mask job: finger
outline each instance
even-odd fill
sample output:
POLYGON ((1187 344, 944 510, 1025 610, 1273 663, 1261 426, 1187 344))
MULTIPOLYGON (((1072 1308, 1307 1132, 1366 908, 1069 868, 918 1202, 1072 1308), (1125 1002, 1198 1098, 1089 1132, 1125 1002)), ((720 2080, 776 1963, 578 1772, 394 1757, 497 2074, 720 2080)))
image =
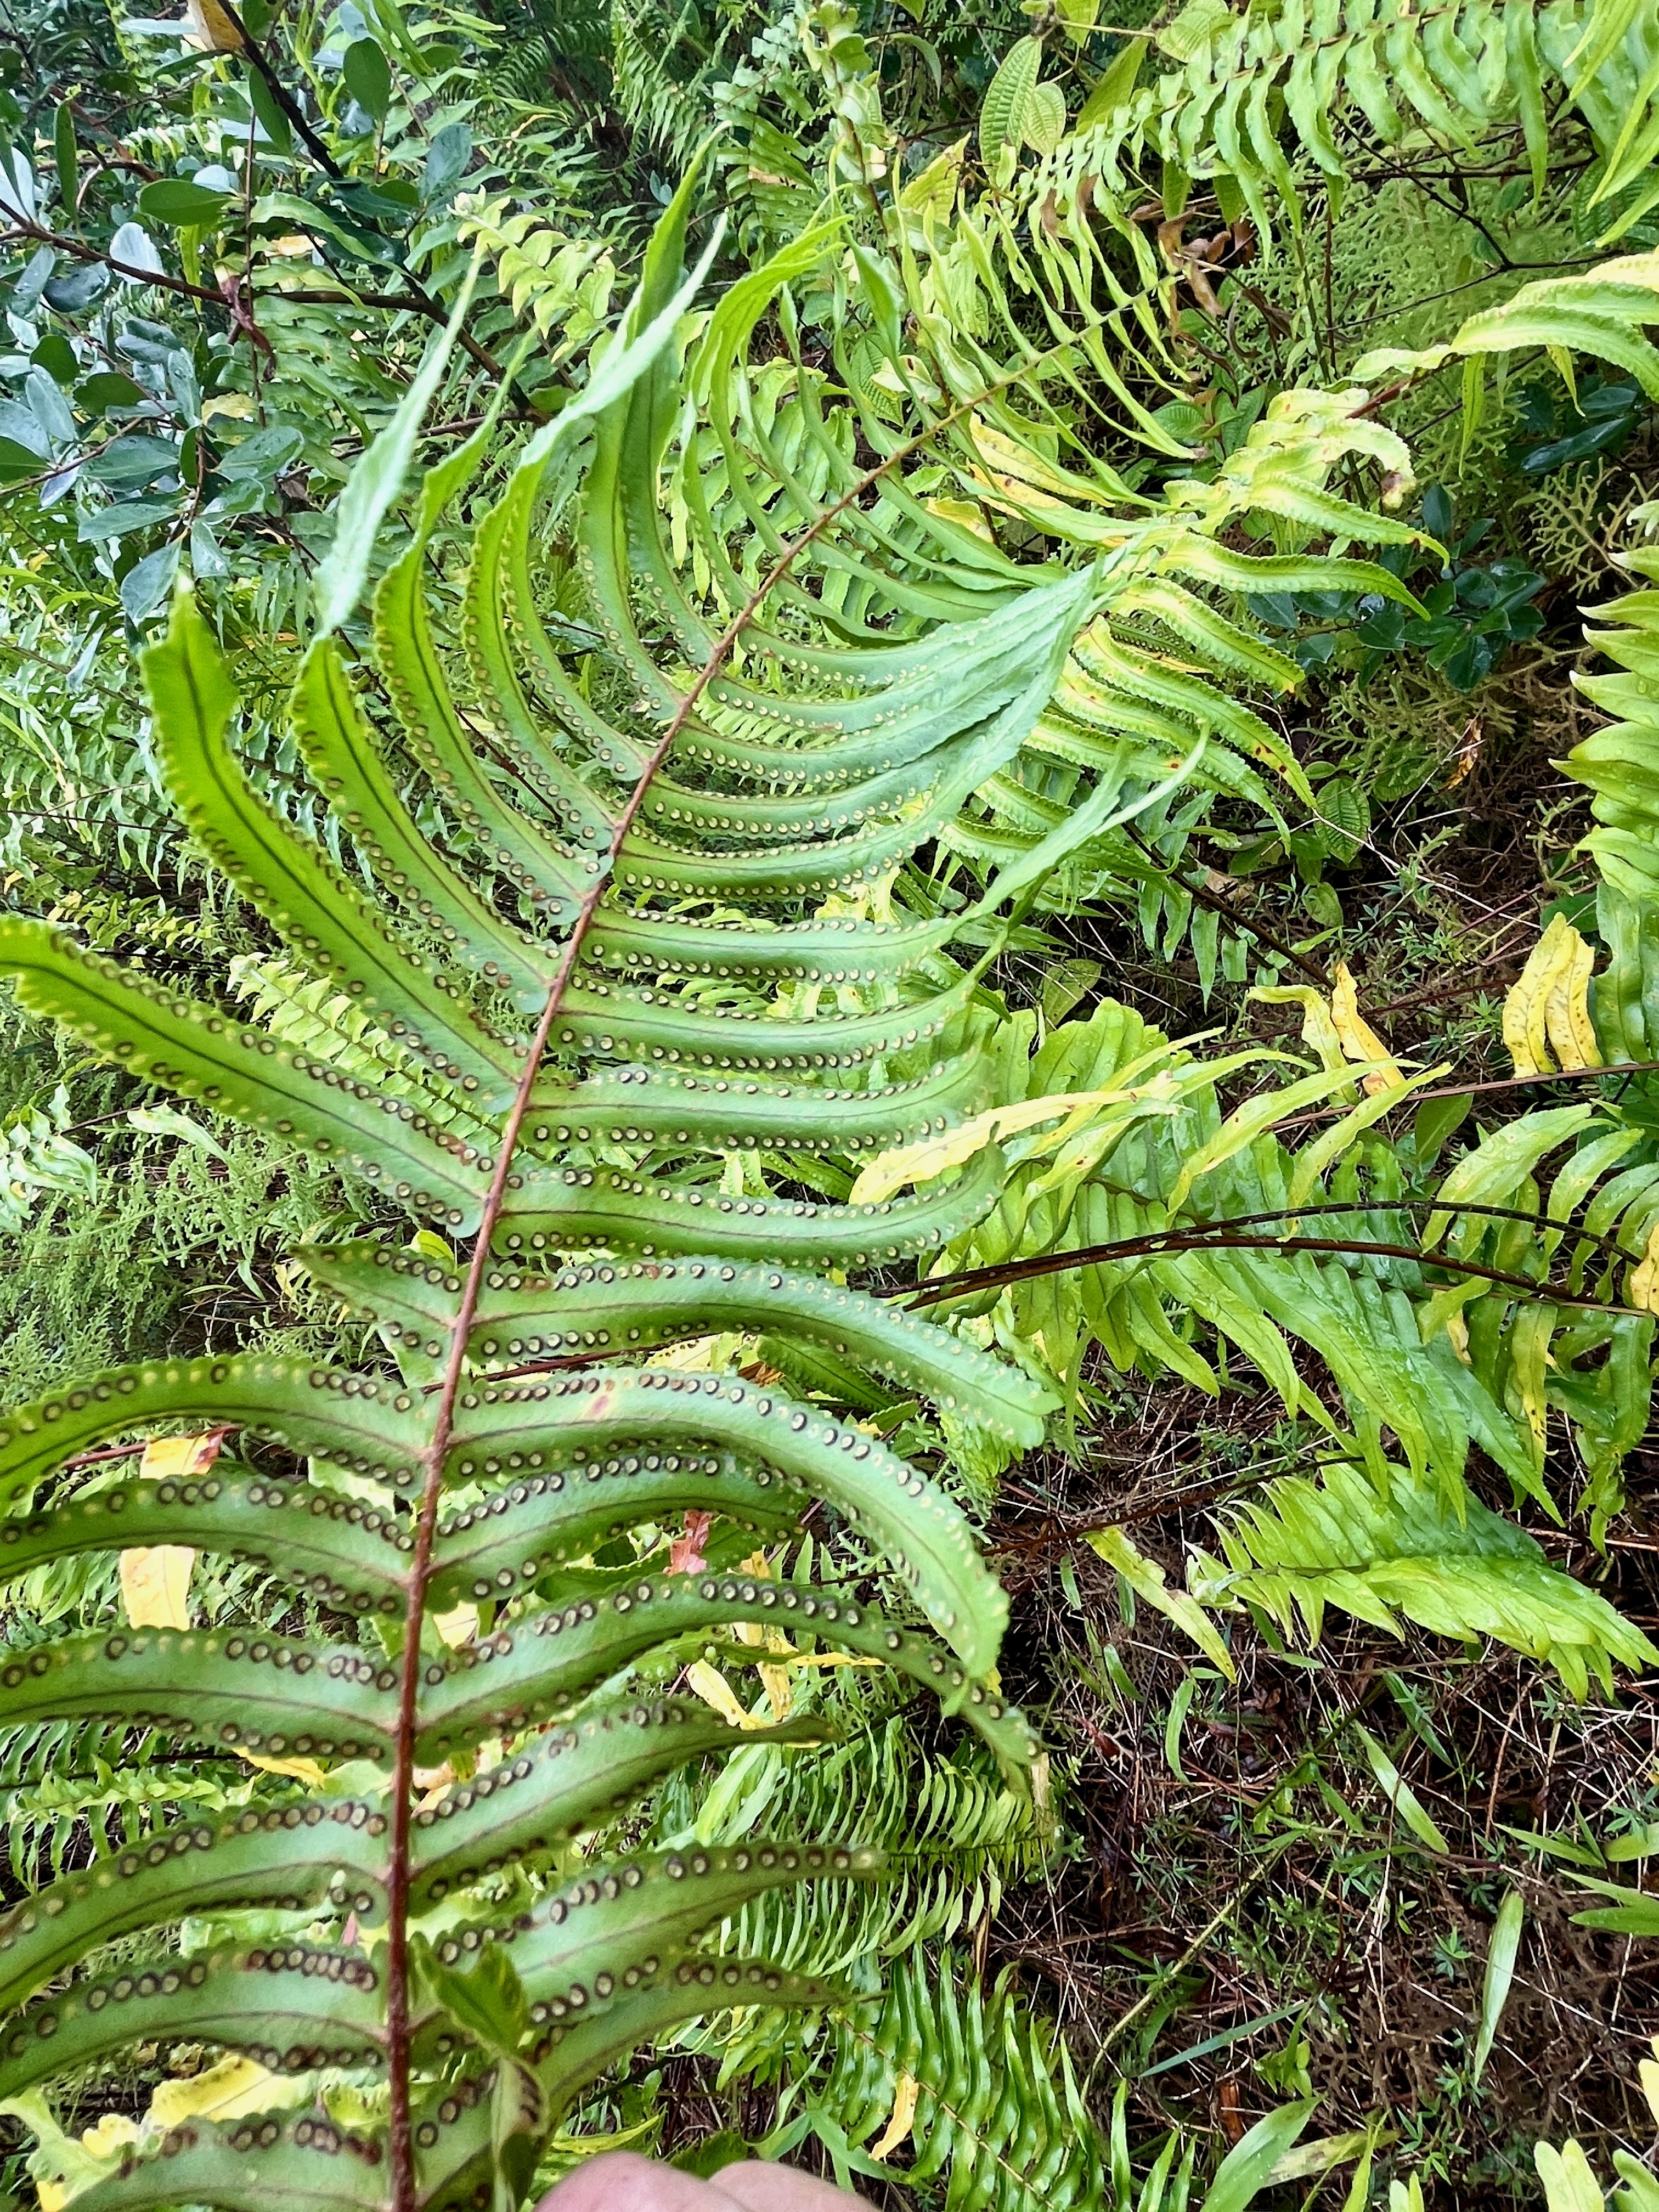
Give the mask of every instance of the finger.
MULTIPOLYGON (((723 2189, 630 2152, 614 2152, 594 2158, 556 2185, 538 2207, 536 2212, 732 2212, 732 2199, 723 2189)), ((810 2199, 805 2212, 815 2212, 810 2199)))
POLYGON ((715 2176, 716 2186, 745 2212, 868 2212, 864 2202, 814 2177, 772 2162, 755 2160, 726 2166, 715 2176))

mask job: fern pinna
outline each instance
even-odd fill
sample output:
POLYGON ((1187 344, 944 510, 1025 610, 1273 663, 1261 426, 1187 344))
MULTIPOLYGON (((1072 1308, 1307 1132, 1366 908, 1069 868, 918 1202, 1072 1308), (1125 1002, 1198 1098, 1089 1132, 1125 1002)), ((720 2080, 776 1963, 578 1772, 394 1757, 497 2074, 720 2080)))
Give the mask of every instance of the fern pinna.
MULTIPOLYGON (((137 1627, 42 1644, 0 1669, 0 1727, 73 1719, 288 1772, 289 1794, 168 1827, 54 1881, 0 1920, 0 2094, 12 2098, 147 2039, 195 2039, 301 2076, 330 2064, 384 2069, 385 2133, 280 2095, 222 2125, 195 2117, 134 2148, 86 2203, 432 2207, 514 2201, 573 2094, 633 2045, 682 2020, 735 2006, 821 2003, 825 1984, 699 1940, 780 1885, 881 1879, 884 1855, 821 1840, 599 1858, 565 1849, 666 1774, 738 1739, 705 1705, 661 1691, 680 1662, 754 1624, 787 1656, 823 1646, 929 1687, 1018 1776, 1036 1747, 992 1674, 1006 1607, 955 1502, 868 1431, 756 1379, 647 1362, 649 1350, 735 1326, 870 1367, 1027 1445, 1039 1438, 1049 1397, 1025 1376, 921 1319, 824 1277, 941 1248, 996 1200, 996 1154, 910 1198, 866 1206, 759 1194, 743 1166, 757 1148, 810 1176, 815 1159, 915 1139, 972 1104, 980 1074, 963 1009, 971 982, 933 926, 792 913, 893 867, 1020 745, 1090 605, 1091 575, 1050 569, 930 635, 817 624, 797 589, 782 633, 761 629, 758 589, 720 637, 704 633, 659 538, 655 471, 678 398, 683 204, 662 226, 629 323, 580 396, 526 445, 475 535, 452 656, 426 604, 428 549, 442 508, 491 450, 489 427, 428 478, 419 529, 377 587, 374 636, 396 750, 328 635, 309 651, 293 702, 296 743, 358 866, 339 866, 254 789, 231 741, 238 702, 208 628, 186 599, 147 665, 167 780, 197 840, 281 939, 289 1001, 264 1027, 242 1022, 13 918, 0 953, 24 1000, 138 1076, 324 1158, 378 1193, 382 1236, 304 1253, 315 1280, 380 1323, 400 1374, 241 1357, 155 1362, 98 1375, 0 1420, 7 1576, 75 1552, 184 1545, 246 1561, 308 1605, 314 1634, 137 1627), (538 501, 549 489, 574 511, 579 561, 609 649, 586 689, 552 638, 532 587, 538 501), (53 1487, 64 1460, 159 1425, 246 1438, 200 1475, 53 1487), (847 1557, 902 1576, 915 1601, 890 1619, 856 1589, 774 1577, 757 1546, 793 1536, 820 1502, 840 1517, 847 1557), (180 1946, 178 1923, 247 1906, 314 1907, 331 1940, 180 1946), (515 1864, 548 1874, 527 1909, 504 1913, 477 1882, 515 1864), (446 836, 431 839, 403 794, 410 758, 446 836), (416 1777, 448 1759, 466 1780, 420 1808, 416 1777), (647 653, 635 623, 641 585, 670 646, 647 653), (433 1230, 474 1241, 470 1264, 447 1265, 433 1230)), ((336 577, 387 501, 371 454, 336 577)), ((826 1723, 795 1718, 771 1740, 822 1741, 826 1723)), ((773 564, 778 582, 817 526, 773 564)))

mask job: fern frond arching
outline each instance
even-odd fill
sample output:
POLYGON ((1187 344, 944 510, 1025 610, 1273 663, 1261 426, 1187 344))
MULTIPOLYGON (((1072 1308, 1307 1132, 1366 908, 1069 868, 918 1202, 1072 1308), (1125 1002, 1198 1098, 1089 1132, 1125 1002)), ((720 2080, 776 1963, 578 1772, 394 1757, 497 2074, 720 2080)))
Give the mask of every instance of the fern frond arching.
MULTIPOLYGON (((473 1937, 509 1950, 531 2025, 502 2078, 542 2136, 590 2075, 647 2036, 734 1997, 821 2004, 830 1982, 706 1940, 771 1887, 886 1879, 879 1850, 811 1836, 623 1856, 561 1887, 561 1840, 743 1735, 675 1698, 616 1698, 617 1678, 689 1641, 718 1653, 754 1632, 834 1649, 941 1697, 1015 1781, 1036 1754, 1030 1731, 989 1679, 1006 1607, 955 1500, 867 1433, 771 1382, 647 1364, 652 1346, 726 1324, 788 1329, 950 1401, 985 1397, 1015 1437, 1040 1434, 1046 1394, 935 1328, 822 1284, 816 1271, 934 1247, 995 1200, 996 1158, 913 1199, 853 1207, 711 1182, 711 1142, 826 1156, 952 1120, 973 1079, 958 1046, 938 1077, 885 1067, 963 1028, 975 973, 948 957, 949 929, 802 929, 801 900, 902 860, 1023 742, 1095 588, 1089 569, 1023 582, 995 641, 873 639, 810 684, 744 698, 750 732, 815 775, 785 779, 706 758, 696 680, 643 645, 623 542, 657 500, 637 432, 675 388, 659 354, 674 322, 683 198, 648 260, 641 300, 581 396, 525 450, 506 500, 477 522, 456 650, 424 593, 421 563, 445 492, 458 493, 478 450, 436 473, 415 540, 378 589, 375 637, 402 740, 460 829, 458 857, 428 849, 337 655, 313 647, 295 701, 309 762, 377 873, 371 890, 267 805, 233 744, 238 701, 210 635, 185 599, 148 664, 167 768, 196 837, 282 939, 247 1022, 94 960, 40 924, 5 925, 20 992, 136 1073, 344 1166, 392 1210, 481 1232, 502 1269, 481 1249, 472 1272, 404 1271, 413 1298, 376 1298, 361 1254, 312 1263, 398 1331, 408 1374, 448 1346, 450 1384, 270 1357, 142 1364, 88 1377, 2 1423, 7 1492, 44 1509, 15 1519, 9 1573, 158 1542, 235 1559, 330 1610, 327 1634, 197 1629, 181 1620, 58 1638, 0 1671, 0 1717, 21 1728, 62 1716, 151 1730, 158 1745, 292 1766, 301 1787, 270 1812, 171 1821, 148 1844, 68 1870, 0 1929, 8 2002, 23 2006, 0 2083, 21 2090, 149 2035, 196 2033, 289 2073, 341 2054, 382 2066, 414 2133, 391 2194, 465 2202, 493 2155, 474 2125, 492 2057, 444 2005, 456 1898, 511 1863, 541 1900, 527 1921, 475 1899, 473 1937), (527 619, 525 526, 551 459, 591 420, 580 533, 609 650, 643 702, 608 717, 548 667, 548 632, 527 619), (289 1899, 315 1907, 337 1936, 293 1976, 234 1946, 190 1959, 166 1987, 117 2004, 98 1980, 37 2002, 43 1984, 115 1937, 154 1948, 190 1912, 289 1899), (245 1437, 256 1464, 53 1496, 55 1470, 80 1448, 182 1422, 245 1437), (812 1580, 763 1572, 755 1542, 793 1536, 812 1500, 835 1501, 836 1547, 812 1580), (408 1798, 415 1763, 474 1765, 497 1741, 501 1752, 423 1828, 408 1798), (773 1009, 698 986, 716 960, 786 988, 773 1009), (859 758, 858 717, 872 702, 915 774, 859 758), (578 1373, 513 1348, 514 1330, 586 1337, 578 1373), (741 915, 702 932, 662 908, 682 889, 741 915), (327 1770, 361 1759, 389 1790, 331 1800, 327 1770), (844 1571, 887 1577, 890 1607, 842 1584, 844 1571), (482 768, 477 730, 515 770, 510 789, 482 768), (812 1004, 827 960, 853 1004, 812 1004), (596 1243, 617 1259, 584 1273, 569 1259, 596 1243), (380 1923, 388 1944, 372 1963, 355 1934, 380 1923), (472 1620, 453 1650, 428 1623, 472 1620), (539 1005, 545 1069, 525 1036, 539 1005)), ((108 2191, 239 2203, 255 2151, 263 2189, 308 2188, 315 2139, 276 2119, 141 2154, 108 2191)), ((823 1738, 799 1717, 764 1732, 771 1748, 823 1738)))

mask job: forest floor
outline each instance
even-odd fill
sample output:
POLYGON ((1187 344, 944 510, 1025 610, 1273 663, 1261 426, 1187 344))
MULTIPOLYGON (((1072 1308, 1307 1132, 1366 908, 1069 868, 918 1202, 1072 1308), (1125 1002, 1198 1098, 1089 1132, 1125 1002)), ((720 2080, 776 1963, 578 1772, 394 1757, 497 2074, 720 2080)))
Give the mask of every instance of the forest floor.
MULTIPOLYGON (((1507 2204, 1534 2191, 1532 2141, 1576 2135, 1602 2167, 1615 2144, 1644 2155, 1654 2126, 1633 2077, 1659 2026, 1659 1963, 1646 1943, 1575 1927, 1572 1913, 1596 1901, 1562 1881, 1563 1864, 1522 1838, 1633 1832, 1659 1815, 1659 1679, 1575 1705, 1514 1656, 1328 1619, 1316 1659, 1286 1649, 1261 1616, 1236 1624, 1236 1683, 1212 1674, 1177 1712, 1191 1650, 1162 1615, 1121 1603, 1118 1577, 1091 1553, 1082 1533, 1110 1521, 1181 1580, 1189 1546, 1214 1549, 1214 1509, 1261 1474, 1311 1468, 1317 1449, 1286 1424, 1280 1401, 1247 1371, 1214 1400, 1166 1377, 1152 1390, 1099 1377, 1096 1425, 1076 1453, 1029 1462, 1006 1486, 992 1537, 1014 1608, 1004 1669, 1012 1692, 1043 1720, 1079 1842, 1049 1882, 1012 1896, 980 1937, 985 1959, 1054 2006, 1097 2110, 1124 2078, 1142 2131, 1210 2125, 1229 2143, 1285 2096, 1317 2091, 1322 2132, 1363 2129, 1380 2114, 1432 2202, 1507 2204), (1491 1923, 1505 1891, 1519 1887, 1527 1905, 1521 1960, 1479 2090, 1469 2081, 1491 1923), (1376 1829, 1376 1774, 1355 1723, 1387 1752, 1445 1844, 1430 1849, 1400 1820, 1376 1829)), ((1455 1061, 1455 1082, 1513 1090, 1497 1018, 1549 898, 1571 884, 1571 847, 1587 825, 1553 765, 1578 738, 1582 704, 1565 680, 1570 653, 1523 653, 1444 733, 1439 772, 1385 816, 1340 886, 1345 908, 1376 916, 1356 969, 1365 1012, 1398 1054, 1455 1061)), ((1597 1587, 1644 1629, 1659 1631, 1659 1441, 1628 1461, 1629 1509, 1602 1556, 1530 1505, 1519 1516, 1558 1565, 1597 1587)), ((1180 963, 1139 972, 1129 933, 1078 947, 1124 969, 1108 987, 1134 1000, 1181 985, 1180 963)), ((1509 1482, 1474 1455, 1470 1480, 1490 1504, 1513 1511, 1509 1482)), ((1194 976, 1188 1002, 1142 1010, 1179 1030, 1202 1017, 1194 976)), ((1281 1008, 1249 1007, 1243 1018, 1260 1038, 1293 1031, 1281 1008)), ((1546 1470, 1554 1496, 1574 1496, 1580 1471, 1561 1463, 1546 1470)))

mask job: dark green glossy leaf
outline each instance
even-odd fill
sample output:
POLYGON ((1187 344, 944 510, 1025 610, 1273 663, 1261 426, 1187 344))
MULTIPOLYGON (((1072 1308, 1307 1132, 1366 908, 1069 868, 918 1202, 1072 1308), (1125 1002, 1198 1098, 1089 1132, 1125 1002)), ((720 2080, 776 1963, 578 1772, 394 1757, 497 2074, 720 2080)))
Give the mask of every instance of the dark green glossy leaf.
POLYGON ((216 227, 232 203, 229 194, 211 191, 181 178, 163 178, 144 185, 138 195, 138 210, 145 220, 174 228, 216 227))
POLYGON ((348 94, 378 124, 384 122, 390 105, 392 85, 390 67, 384 50, 374 39, 365 37, 355 40, 346 50, 342 67, 342 79, 348 94))

